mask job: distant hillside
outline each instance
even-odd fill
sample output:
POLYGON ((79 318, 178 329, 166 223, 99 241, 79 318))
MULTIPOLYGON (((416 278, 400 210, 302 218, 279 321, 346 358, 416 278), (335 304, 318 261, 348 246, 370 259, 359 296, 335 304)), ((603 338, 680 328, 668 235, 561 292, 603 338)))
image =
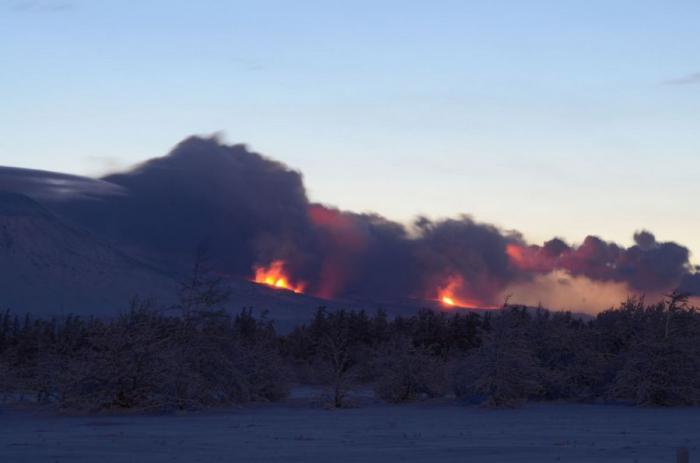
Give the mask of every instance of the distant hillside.
POLYGON ((0 307, 22 312, 30 311, 38 314, 51 315, 60 313, 107 314, 126 307, 129 295, 137 294, 171 299, 175 285, 174 279, 156 269, 126 255, 87 232, 70 226, 55 216, 35 201, 24 195, 0 191, 0 307))
POLYGON ((116 185, 103 180, 69 174, 31 169, 0 166, 0 190, 22 194, 41 202, 59 203, 71 200, 82 199, 92 199, 123 194, 122 188, 116 185))

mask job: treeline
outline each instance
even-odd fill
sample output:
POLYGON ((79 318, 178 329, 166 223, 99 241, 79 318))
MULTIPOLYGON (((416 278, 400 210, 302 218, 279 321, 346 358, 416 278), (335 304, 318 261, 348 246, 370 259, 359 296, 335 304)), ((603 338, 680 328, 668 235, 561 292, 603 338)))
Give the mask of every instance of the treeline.
POLYGON ((662 303, 646 304, 643 299, 631 299, 587 322, 567 314, 511 306, 485 314, 420 311, 415 316, 390 319, 381 312, 371 315, 364 312, 318 310, 313 320, 285 335, 276 333, 272 322, 245 310, 234 317, 222 309, 227 299, 215 286, 197 282, 185 289, 176 313, 157 309, 150 301, 134 300, 126 313, 109 321, 71 316, 49 320, 17 317, 8 312, 0 315, 0 394, 7 400, 26 398, 72 410, 98 411, 119 409, 146 410, 189 409, 285 399, 294 384, 323 385, 326 405, 339 408, 351 404, 349 394, 355 387, 371 385, 379 398, 395 403, 453 395, 460 400, 490 406, 513 406, 528 400, 619 401, 641 405, 694 405, 700 403, 700 315, 684 296, 675 293, 662 303))
POLYGON ((169 316, 150 308, 137 307, 111 321, 70 317, 60 320, 34 320, 28 317, 20 324, 6 313, 0 322, 0 393, 7 398, 29 397, 39 402, 54 402, 67 409, 93 411, 113 409, 188 409, 264 400, 279 400, 286 396, 291 378, 279 353, 279 342, 270 323, 253 319, 247 311, 233 318, 223 313, 214 313, 202 318, 169 316))
POLYGON ((463 401, 497 407, 517 405, 528 400, 549 401, 557 400, 590 402, 615 401, 639 405, 667 406, 700 404, 700 313, 688 304, 685 295, 674 293, 662 302, 647 305, 643 299, 630 299, 587 322, 568 313, 514 306, 484 314, 452 314, 425 310, 412 317, 388 320, 381 313, 369 319, 365 313, 319 311, 310 325, 300 327, 282 340, 281 352, 302 380, 329 385, 334 406, 342 406, 348 390, 357 384, 372 384, 378 396, 389 402, 403 402, 426 397, 442 397, 451 393, 463 401))

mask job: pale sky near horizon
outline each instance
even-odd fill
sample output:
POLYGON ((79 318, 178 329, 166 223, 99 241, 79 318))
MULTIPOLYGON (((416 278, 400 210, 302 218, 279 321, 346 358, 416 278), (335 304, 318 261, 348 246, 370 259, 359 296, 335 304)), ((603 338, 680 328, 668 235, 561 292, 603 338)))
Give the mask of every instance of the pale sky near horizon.
POLYGON ((418 214, 439 217, 465 213, 508 229, 517 229, 535 243, 557 236, 579 243, 588 233, 629 245, 634 230, 649 229, 661 240, 674 240, 689 247, 700 264, 700 215, 695 207, 700 191, 700 1, 346 1, 104 1, 0 0, 0 164, 91 175, 117 169, 163 154, 187 135, 222 132, 227 143, 248 143, 251 148, 303 172, 310 199, 357 211, 376 211, 402 222, 418 214))

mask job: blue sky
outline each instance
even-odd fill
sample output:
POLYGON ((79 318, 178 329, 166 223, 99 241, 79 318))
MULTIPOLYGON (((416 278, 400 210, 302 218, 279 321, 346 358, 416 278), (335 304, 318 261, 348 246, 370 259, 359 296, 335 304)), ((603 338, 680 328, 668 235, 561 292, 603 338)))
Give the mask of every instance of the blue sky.
POLYGON ((635 229, 648 228, 660 239, 680 241, 700 256, 700 217, 696 205, 700 192, 700 2, 694 1, 260 1, 0 1, 0 164, 94 175, 164 153, 186 135, 222 132, 228 142, 242 142, 303 172, 311 198, 356 211, 377 211, 397 220, 407 220, 419 213, 435 217, 461 213, 521 231, 534 242, 558 235, 576 243, 589 233, 628 244, 635 229))

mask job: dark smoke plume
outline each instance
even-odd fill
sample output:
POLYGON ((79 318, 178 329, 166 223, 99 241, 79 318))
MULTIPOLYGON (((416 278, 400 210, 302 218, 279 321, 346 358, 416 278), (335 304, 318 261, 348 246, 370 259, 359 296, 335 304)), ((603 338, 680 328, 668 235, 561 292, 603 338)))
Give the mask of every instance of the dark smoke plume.
POLYGON ((627 248, 603 240, 594 236, 587 236, 579 247, 571 247, 559 239, 552 240, 541 246, 532 245, 524 248, 514 247, 509 250, 512 258, 520 268, 526 271, 545 273, 560 269, 574 276, 584 276, 595 281, 610 281, 626 283, 630 289, 640 293, 665 291, 680 285, 686 280, 690 281, 694 279, 694 271, 689 262, 690 253, 687 248, 672 242, 658 242, 653 234, 647 231, 641 231, 634 234, 635 244, 627 248))
POLYGON ((442 285, 453 276, 459 276, 462 280, 456 295, 480 304, 489 305, 495 303, 498 295, 508 284, 518 278, 520 272, 511 262, 507 253, 508 243, 520 243, 520 236, 515 234, 506 234, 494 226, 475 222, 468 215, 459 218, 431 221, 425 218, 420 218, 414 223, 418 233, 414 241, 417 253, 416 264, 423 272, 420 283, 424 294, 442 285))
POLYGON ((695 272, 684 275, 680 285, 679 290, 692 296, 700 296, 700 267, 696 267, 695 272))
POLYGON ((105 176, 102 180, 119 187, 128 193, 118 196, 103 197, 99 202, 75 201, 61 206, 62 211, 75 220, 129 248, 172 265, 187 265, 198 248, 204 247, 221 272, 247 276, 256 262, 281 258, 293 265, 305 267, 304 250, 314 248, 306 242, 314 235, 307 213, 308 204, 301 174, 249 150, 243 145, 225 146, 213 138, 190 137, 179 144, 167 156, 150 160, 127 172, 105 176))

